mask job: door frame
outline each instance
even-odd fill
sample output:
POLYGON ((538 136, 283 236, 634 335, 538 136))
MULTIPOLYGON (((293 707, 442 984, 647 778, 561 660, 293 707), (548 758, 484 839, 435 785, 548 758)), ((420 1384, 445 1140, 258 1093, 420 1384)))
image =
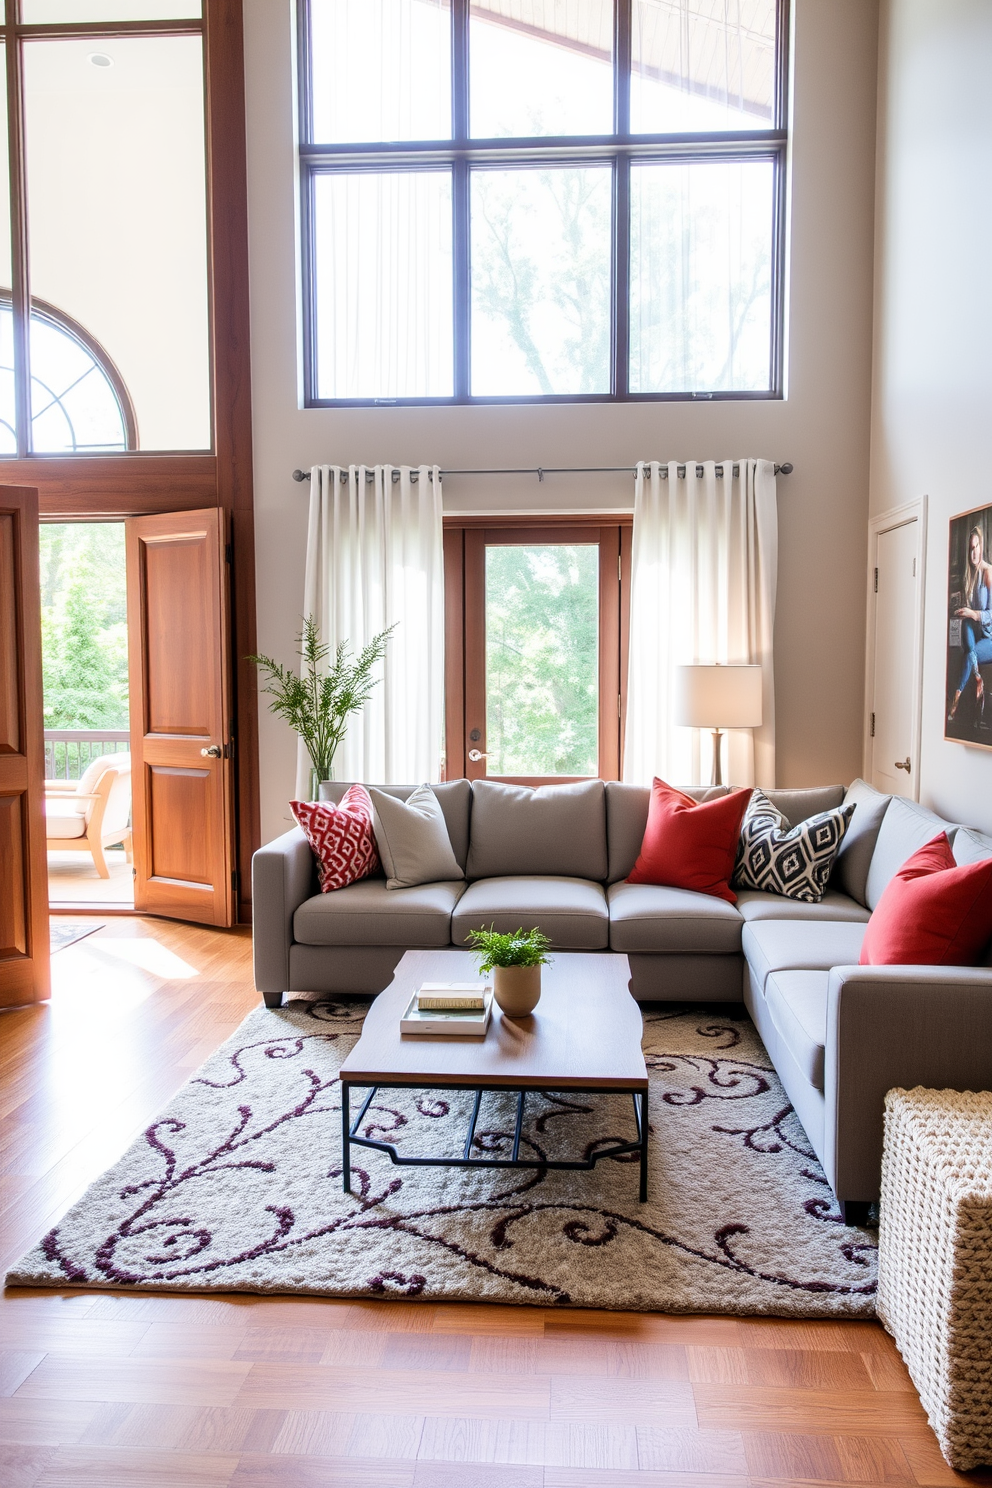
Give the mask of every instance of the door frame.
POLYGON ((885 533, 913 521, 917 524, 916 566, 917 578, 917 611, 912 629, 913 646, 911 716, 911 749, 915 767, 911 773, 911 798, 916 801, 920 798, 924 635, 928 506, 928 495, 920 497, 872 517, 869 522, 868 535, 866 653, 863 719, 863 777, 870 782, 872 772, 873 738, 871 724, 875 677, 875 625, 877 606, 876 575, 879 538, 885 533))
MULTIPOLYGON (((471 610, 465 599, 471 582, 480 587, 482 555, 487 538, 503 533, 511 543, 525 533, 533 542, 575 542, 581 532, 588 532, 600 550, 600 645, 607 644, 610 655, 600 657, 599 764, 602 778, 619 779, 622 772, 628 671, 632 514, 628 512, 507 513, 444 517, 445 651, 445 780, 469 776, 467 731, 471 704, 484 715, 484 701, 480 703, 480 688, 484 689, 484 679, 470 674, 471 660, 485 644, 477 633, 479 610, 471 610), (602 568, 602 557, 619 564, 616 576, 602 568), (614 725, 612 697, 616 692, 618 715, 614 725)), ((495 780, 532 786, 591 778, 583 776, 484 776, 495 780)))
MULTIPOLYGON (((260 814, 257 677, 247 657, 257 651, 252 446, 244 64, 242 0, 203 0, 209 312, 212 383, 212 450, 203 452, 134 452, 89 456, 31 455, 0 460, 0 482, 37 487, 42 521, 95 521, 220 506, 229 512, 231 524, 231 602, 235 716, 237 721, 235 775, 239 922, 251 922, 251 858, 261 839, 260 814)), ((95 35, 114 30, 112 21, 90 26, 95 35)))

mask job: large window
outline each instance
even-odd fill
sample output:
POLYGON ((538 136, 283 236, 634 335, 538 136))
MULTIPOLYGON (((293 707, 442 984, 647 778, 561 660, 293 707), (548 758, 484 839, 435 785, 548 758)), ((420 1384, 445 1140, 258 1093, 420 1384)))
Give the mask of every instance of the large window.
POLYGON ((212 447, 203 22, 200 0, 19 0, 7 0, 0 25, 5 91, 0 118, 0 298, 3 320, 4 455, 208 450, 212 447), (103 382, 88 369, 87 349, 110 371, 103 382))
POLYGON ((781 396, 787 0, 300 0, 301 136, 307 404, 756 397, 781 396))

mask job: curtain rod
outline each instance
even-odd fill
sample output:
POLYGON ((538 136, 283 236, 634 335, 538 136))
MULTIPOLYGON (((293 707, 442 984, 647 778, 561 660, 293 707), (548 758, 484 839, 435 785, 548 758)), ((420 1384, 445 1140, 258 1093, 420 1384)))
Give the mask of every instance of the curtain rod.
MULTIPOLYGON (((564 473, 627 473, 636 476, 636 467, 625 466, 621 467, 539 467, 460 469, 444 469, 440 471, 440 477, 468 475, 536 474, 539 481, 543 482, 545 475, 564 473)), ((311 472, 296 468, 292 473, 292 479, 299 483, 311 480, 311 472)), ((774 466, 775 475, 792 473, 794 466, 789 462, 774 466)), ((714 473, 721 479, 724 473, 724 464, 716 464, 714 473)), ((703 465, 696 464, 697 479, 703 475, 703 465)), ((366 470, 366 481, 371 482, 374 478, 373 472, 366 470)), ((348 481, 347 472, 341 471, 341 483, 348 481)), ((399 471, 393 470, 392 480, 399 481, 399 471)), ((678 472, 684 476, 686 467, 680 463, 678 472)), ((739 465, 733 464, 733 474, 739 474, 739 465)), ((410 478, 415 481, 418 475, 414 471, 410 478)), ((663 467, 662 475, 667 477, 667 471, 663 467)))

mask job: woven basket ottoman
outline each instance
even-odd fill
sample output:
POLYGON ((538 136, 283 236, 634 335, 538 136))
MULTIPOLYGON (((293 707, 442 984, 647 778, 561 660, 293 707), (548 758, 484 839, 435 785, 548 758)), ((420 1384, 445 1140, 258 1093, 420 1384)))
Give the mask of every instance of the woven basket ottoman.
POLYGON ((992 1094, 918 1089, 893 1089, 886 1098, 879 1237, 878 1315, 900 1349, 947 1463, 961 1471, 992 1462, 992 1094))

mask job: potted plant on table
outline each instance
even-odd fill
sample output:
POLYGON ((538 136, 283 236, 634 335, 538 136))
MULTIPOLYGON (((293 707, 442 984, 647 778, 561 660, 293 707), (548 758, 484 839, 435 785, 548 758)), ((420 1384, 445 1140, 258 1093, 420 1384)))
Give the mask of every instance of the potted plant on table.
POLYGON ((246 658, 269 676, 263 691, 271 695, 270 711, 284 718, 303 740, 311 762, 311 799, 316 800, 320 781, 329 780, 335 752, 346 731, 348 719, 365 706, 379 680, 372 671, 385 654, 386 646, 395 625, 377 634, 351 661, 348 641, 338 645, 330 668, 323 669, 331 648, 321 642, 319 628, 312 614, 304 618, 302 633, 297 637, 302 664, 299 676, 270 657, 255 655, 246 658))
POLYGON ((479 974, 493 973, 493 994, 497 1003, 506 1015, 512 1018, 521 1018, 531 1013, 538 1003, 541 993, 541 966, 551 960, 547 953, 550 940, 537 928, 525 932, 521 927, 513 933, 500 933, 491 928, 469 931, 469 942, 478 959, 479 974))

